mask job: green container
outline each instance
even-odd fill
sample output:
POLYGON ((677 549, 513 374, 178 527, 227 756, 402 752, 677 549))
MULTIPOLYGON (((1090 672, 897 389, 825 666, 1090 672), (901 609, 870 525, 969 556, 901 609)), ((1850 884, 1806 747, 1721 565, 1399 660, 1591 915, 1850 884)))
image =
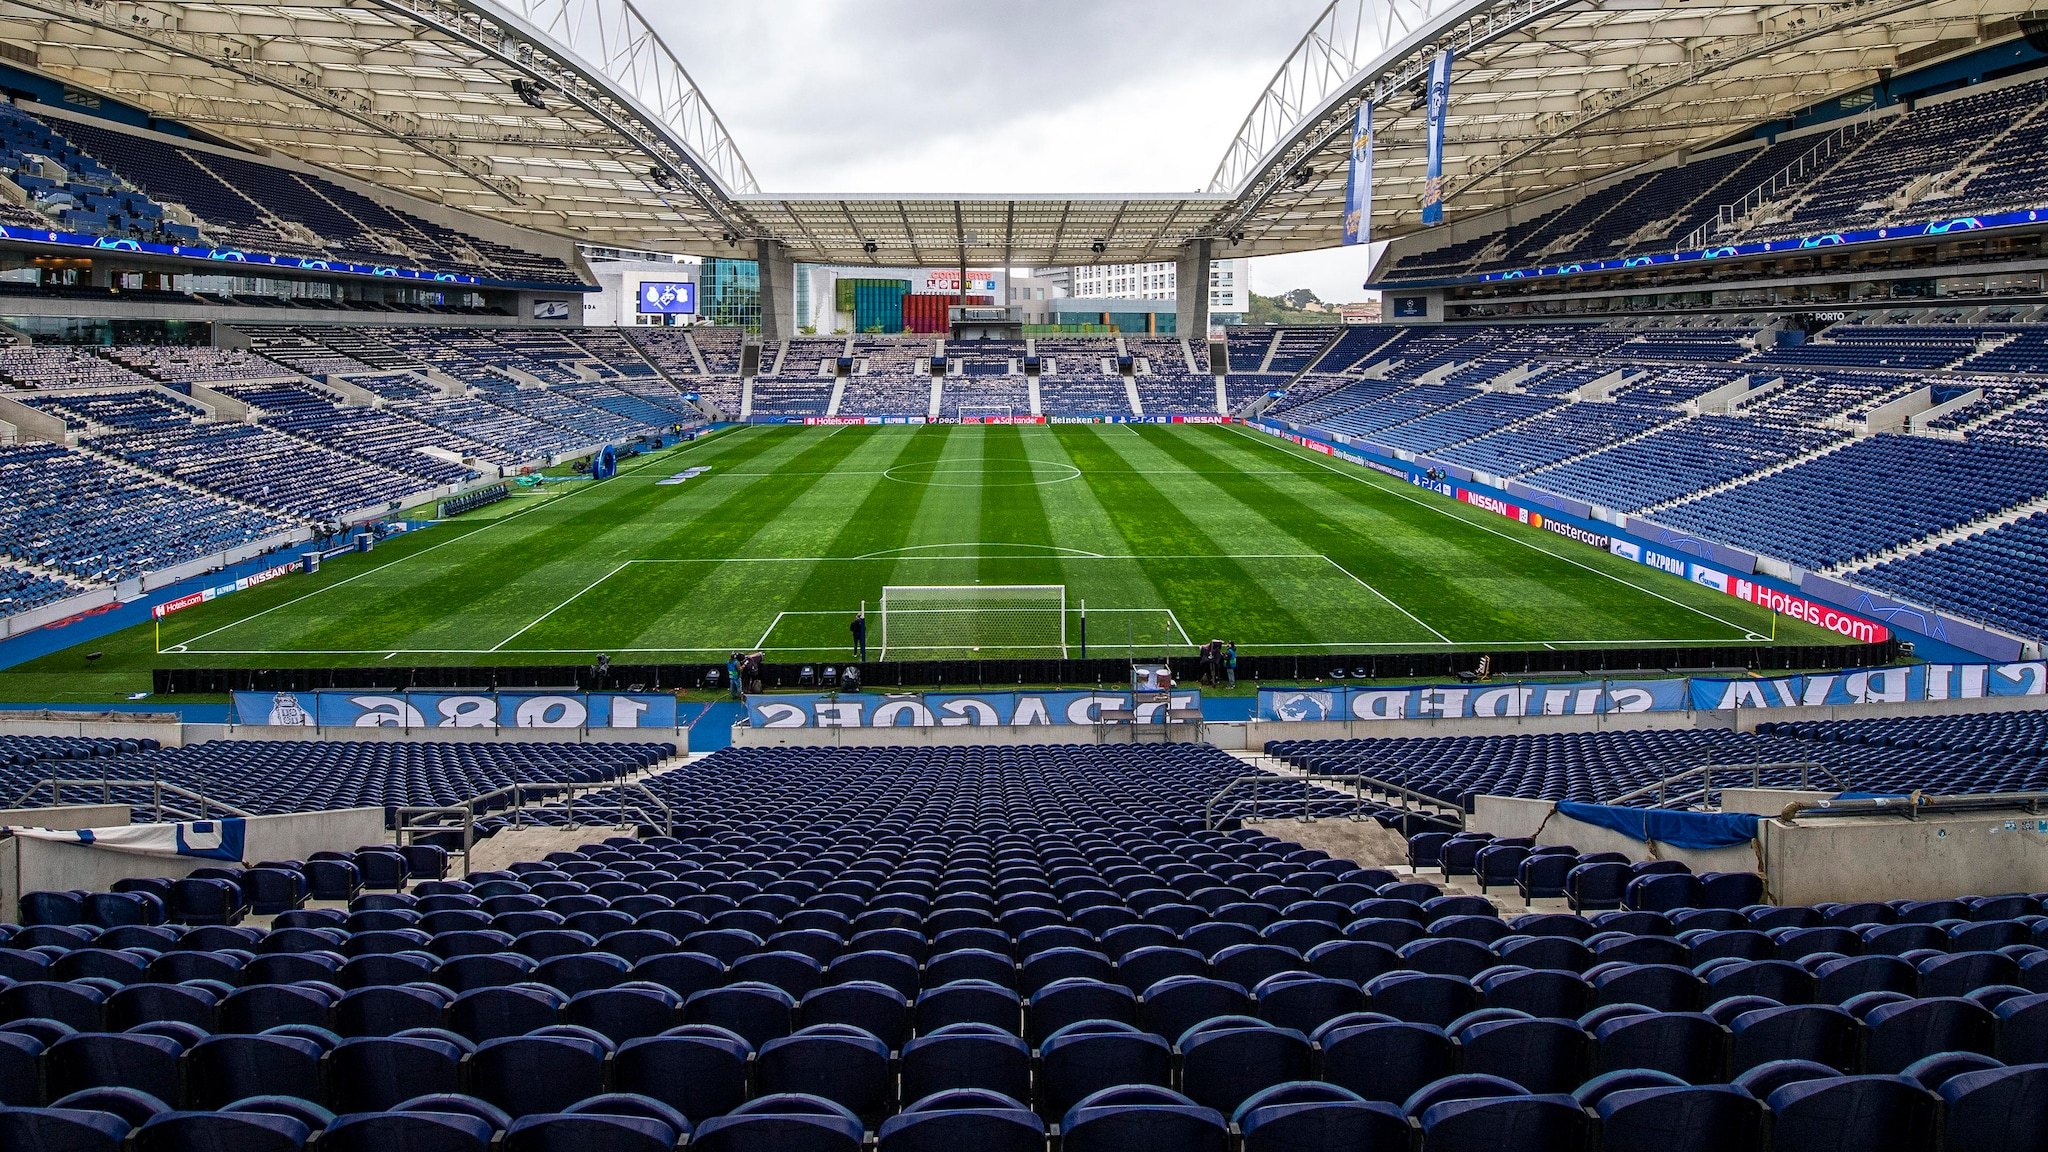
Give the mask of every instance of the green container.
MULTIPOLYGON (((852 281, 851 310, 856 332, 872 332, 897 333, 903 331, 904 319, 903 299, 908 287, 907 281, 852 281)), ((839 283, 843 286, 849 282, 842 279, 839 283)))

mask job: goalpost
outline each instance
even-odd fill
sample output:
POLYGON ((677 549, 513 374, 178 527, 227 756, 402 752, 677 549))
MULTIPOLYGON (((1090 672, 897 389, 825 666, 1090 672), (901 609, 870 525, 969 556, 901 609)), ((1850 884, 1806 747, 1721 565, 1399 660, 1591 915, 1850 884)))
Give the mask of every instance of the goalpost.
POLYGON ((1014 408, 1006 405, 979 405, 961 404, 956 407, 956 417, 960 423, 1011 423, 1014 418, 1014 408))
POLYGON ((1066 586, 1062 585, 930 585, 883 587, 879 625, 880 655, 885 658, 890 651, 905 653, 994 649, 1057 650, 1063 658, 1067 650, 1066 586))

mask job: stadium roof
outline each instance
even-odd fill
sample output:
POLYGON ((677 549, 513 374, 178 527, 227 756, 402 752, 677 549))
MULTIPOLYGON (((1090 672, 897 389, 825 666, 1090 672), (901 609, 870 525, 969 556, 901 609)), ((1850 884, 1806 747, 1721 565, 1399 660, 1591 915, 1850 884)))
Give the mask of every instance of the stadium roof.
POLYGON ((628 0, 286 0, 263 3, 72 0, 0 0, 0 43, 7 59, 238 145, 292 156, 393 190, 593 244, 719 254, 757 237, 781 240, 798 260, 839 263, 1059 264, 1169 259, 1188 238, 1214 237, 1218 257, 1326 248, 1339 241, 1351 116, 1361 98, 1376 99, 1375 239, 1417 229, 1424 160, 1420 82, 1438 48, 1457 49, 1444 176, 1451 218, 1523 202, 1681 149, 1704 146, 1942 55, 2017 35, 2028 0, 1859 0, 1782 4, 1644 0, 1333 0, 1255 103, 1204 194, 1110 196, 764 195, 704 95, 628 0))

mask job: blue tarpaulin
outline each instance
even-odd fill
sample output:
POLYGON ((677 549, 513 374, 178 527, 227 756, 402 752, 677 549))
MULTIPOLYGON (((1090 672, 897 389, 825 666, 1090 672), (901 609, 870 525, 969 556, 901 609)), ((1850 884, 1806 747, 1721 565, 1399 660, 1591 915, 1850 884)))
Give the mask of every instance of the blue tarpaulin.
POLYGON ((1760 817, 1752 814, 1700 812, 1601 805, 1567 801, 1558 803, 1556 811, 1573 819, 1607 828, 1638 841, 1651 841, 1691 850, 1706 850, 1745 844, 1755 839, 1760 817))

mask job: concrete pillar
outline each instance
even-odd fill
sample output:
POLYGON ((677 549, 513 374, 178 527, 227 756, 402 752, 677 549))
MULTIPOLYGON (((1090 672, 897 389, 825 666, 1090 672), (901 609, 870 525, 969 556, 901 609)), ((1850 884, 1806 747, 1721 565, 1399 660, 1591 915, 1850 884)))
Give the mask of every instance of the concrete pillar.
POLYGON ((770 347, 797 334, 794 312, 795 294, 795 263, 780 241, 764 240, 757 241, 757 252, 762 343, 770 347))
POLYGON ((1190 240, 1182 246, 1177 262, 1176 335, 1183 339, 1202 341, 1207 340, 1210 317, 1211 242, 1207 239, 1190 240))

